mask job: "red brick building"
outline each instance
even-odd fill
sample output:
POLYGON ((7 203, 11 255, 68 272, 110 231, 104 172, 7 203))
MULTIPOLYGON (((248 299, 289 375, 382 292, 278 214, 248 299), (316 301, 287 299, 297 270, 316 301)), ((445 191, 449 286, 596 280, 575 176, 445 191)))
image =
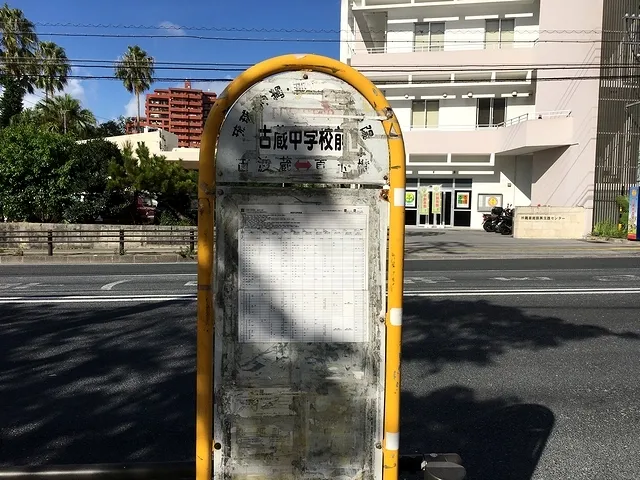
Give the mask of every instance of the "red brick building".
MULTIPOLYGON (((179 147, 199 147, 205 121, 217 97, 216 93, 192 89, 190 81, 185 81, 184 87, 173 87, 166 89, 157 89, 146 95, 145 108, 145 118, 141 120, 141 127, 160 128, 168 131, 178 136, 179 142, 179 147)), ((127 133, 135 133, 135 119, 127 124, 127 133)))

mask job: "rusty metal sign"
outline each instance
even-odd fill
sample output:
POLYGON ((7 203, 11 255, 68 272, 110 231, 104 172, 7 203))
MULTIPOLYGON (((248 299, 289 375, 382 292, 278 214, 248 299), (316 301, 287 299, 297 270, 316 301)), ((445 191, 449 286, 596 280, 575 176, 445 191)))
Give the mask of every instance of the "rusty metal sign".
POLYGON ((388 139, 381 122, 386 119, 378 114, 364 96, 348 83, 324 73, 312 71, 292 71, 273 75, 249 88, 227 112, 220 134, 217 155, 217 174, 219 182, 299 183, 332 183, 385 184, 389 168, 389 154, 388 139))

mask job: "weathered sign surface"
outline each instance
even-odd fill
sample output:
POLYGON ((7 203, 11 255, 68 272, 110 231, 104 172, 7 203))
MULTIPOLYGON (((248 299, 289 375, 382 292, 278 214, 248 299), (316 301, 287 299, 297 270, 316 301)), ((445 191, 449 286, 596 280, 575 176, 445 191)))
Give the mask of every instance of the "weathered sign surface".
POLYGON ((216 344, 214 395, 214 439, 222 447, 214 453, 215 479, 374 479, 381 470, 381 451, 375 447, 382 437, 384 382, 383 265, 381 245, 386 235, 386 204, 375 189, 272 189, 224 186, 217 195, 216 344))
POLYGON ((382 119, 362 95, 348 83, 326 74, 312 71, 298 71, 276 74, 258 83, 246 91, 227 113, 220 135, 217 156, 217 173, 219 182, 304 183, 335 183, 384 184, 389 166, 389 152, 387 138, 382 125, 382 119))
POLYGON ((389 171, 388 141, 378 114, 358 91, 342 80, 315 71, 296 71, 274 75, 249 88, 228 111, 221 129, 216 158, 216 215, 214 437, 220 448, 214 451, 215 479, 264 480, 375 479, 381 475, 384 401, 384 285, 388 204, 377 188, 282 188, 282 184, 351 184, 386 185, 389 171))

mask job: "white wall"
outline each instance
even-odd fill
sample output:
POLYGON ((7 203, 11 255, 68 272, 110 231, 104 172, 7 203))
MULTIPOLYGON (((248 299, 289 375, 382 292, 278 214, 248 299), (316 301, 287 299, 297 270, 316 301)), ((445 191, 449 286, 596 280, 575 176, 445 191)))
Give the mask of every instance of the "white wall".
POLYGON ((463 16, 460 20, 454 21, 446 22, 445 41, 445 50, 457 50, 480 49, 484 49, 485 25, 485 20, 464 20, 463 16))
POLYGON ((509 96, 507 99, 506 118, 507 120, 515 118, 525 114, 529 114, 531 115, 536 112, 536 107, 534 103, 534 97, 520 97, 514 98, 509 96))
POLYGON ((448 128, 463 127, 471 128, 476 126, 476 118, 477 102, 475 99, 463 98, 457 98, 455 99, 448 99, 441 101, 440 106, 439 120, 441 128, 448 128))
POLYGON ((413 52, 414 33, 415 25, 412 21, 405 23, 387 23, 387 53, 398 53, 413 52))

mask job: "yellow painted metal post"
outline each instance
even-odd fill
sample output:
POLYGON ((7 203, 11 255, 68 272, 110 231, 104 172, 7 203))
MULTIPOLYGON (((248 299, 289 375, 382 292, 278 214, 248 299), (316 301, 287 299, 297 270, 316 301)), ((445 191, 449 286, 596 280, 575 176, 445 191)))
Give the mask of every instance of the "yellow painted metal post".
POLYGON ((213 288, 214 241, 213 237, 215 194, 215 157, 218 138, 226 112, 245 91, 268 76, 287 71, 302 70, 316 71, 331 75, 348 83, 362 94, 379 114, 388 118, 383 122, 389 138, 391 205, 389 244, 389 261, 386 357, 384 471, 384 480, 395 480, 398 476, 398 459, 401 333, 404 249, 404 209, 405 163, 404 145, 399 124, 384 96, 370 80, 348 65, 327 57, 310 54, 296 54, 272 58, 255 65, 238 76, 217 99, 205 124, 199 158, 198 264, 196 432, 196 480, 208 480, 212 479, 213 373, 213 329, 214 325, 213 288))
POLYGON ((401 361, 403 298, 405 227, 405 197, 406 175, 405 150, 400 128, 396 117, 392 116, 384 125, 389 137, 390 157, 390 191, 389 200, 390 204, 388 266, 388 280, 386 328, 385 408, 384 424, 385 434, 383 462, 383 480, 397 480, 399 473, 400 402, 401 384, 401 361))

